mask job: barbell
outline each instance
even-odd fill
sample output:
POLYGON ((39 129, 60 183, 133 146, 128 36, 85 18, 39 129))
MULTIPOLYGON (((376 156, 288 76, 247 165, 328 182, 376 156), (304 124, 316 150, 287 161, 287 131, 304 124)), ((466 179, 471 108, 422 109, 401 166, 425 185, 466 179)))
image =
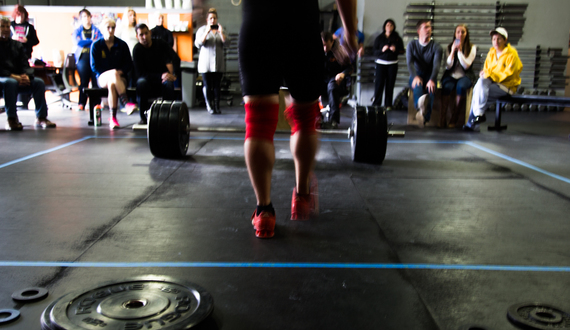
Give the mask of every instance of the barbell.
MULTIPOLYGON (((188 109, 186 103, 178 101, 156 100, 152 105, 148 114, 147 136, 151 153, 157 158, 180 158, 185 156, 188 149, 191 129, 188 109)), ((358 162, 381 164, 385 158, 386 152, 388 135, 395 136, 404 136, 403 131, 389 133, 385 108, 374 106, 358 106, 354 108, 352 123, 349 129, 343 130, 338 129, 318 130, 321 134, 338 134, 345 135, 350 139, 352 160, 358 162)), ((245 132, 245 129, 235 128, 219 128, 199 127, 193 131, 202 132, 245 132)))

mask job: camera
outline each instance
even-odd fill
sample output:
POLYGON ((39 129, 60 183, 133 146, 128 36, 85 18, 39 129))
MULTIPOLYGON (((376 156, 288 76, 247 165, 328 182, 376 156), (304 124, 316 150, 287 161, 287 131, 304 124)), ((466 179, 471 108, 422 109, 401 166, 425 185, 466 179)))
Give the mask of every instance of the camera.
POLYGON ((218 24, 213 24, 215 25, 211 25, 210 28, 213 30, 218 30, 219 26, 218 24))

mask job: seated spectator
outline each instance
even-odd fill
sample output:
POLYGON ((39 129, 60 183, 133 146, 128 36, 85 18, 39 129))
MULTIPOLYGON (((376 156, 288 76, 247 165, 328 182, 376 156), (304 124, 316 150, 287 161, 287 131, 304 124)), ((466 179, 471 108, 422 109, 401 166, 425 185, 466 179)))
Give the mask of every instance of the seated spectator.
POLYGON ((338 40, 333 38, 331 32, 323 32, 321 34, 325 55, 324 70, 324 80, 327 90, 329 113, 324 116, 323 123, 325 127, 330 126, 334 128, 338 127, 340 120, 340 106, 341 96, 348 94, 347 83, 347 77, 351 75, 352 69, 349 56, 343 46, 341 46, 338 40))
POLYGON ((33 77, 33 70, 29 65, 27 56, 22 43, 11 39, 10 34, 10 21, 8 17, 1 17, 0 22, 0 62, 0 89, 4 96, 7 118, 6 130, 22 130, 23 126, 19 121, 17 114, 16 103, 18 93, 23 92, 32 93, 34 99, 36 110, 36 118, 35 127, 52 128, 57 126, 47 119, 48 110, 45 98, 45 85, 43 79, 33 77))
POLYGON ((419 127, 422 128, 430 119, 433 106, 437 78, 440 66, 442 51, 440 45, 431 39, 432 32, 431 21, 426 19, 422 19, 417 22, 416 27, 419 38, 409 42, 406 51, 406 57, 408 69, 410 74, 409 83, 413 93, 415 109, 417 109, 416 118, 419 127))
POLYGON ((169 47, 173 48, 174 44, 174 41, 172 32, 163 26, 164 16, 164 14, 160 13, 158 13, 158 25, 156 25, 152 30, 151 28, 151 33, 152 39, 160 39, 166 42, 169 46, 169 47))
POLYGON ((484 65, 484 69, 480 71, 479 78, 473 90, 470 114, 467 123, 462 129, 469 131, 478 131, 480 123, 486 122, 485 111, 490 105, 494 105, 497 99, 504 96, 514 94, 521 82, 520 74, 523 67, 517 52, 508 42, 508 33, 503 27, 498 27, 490 32, 493 47, 489 51, 484 65))
POLYGON ((146 124, 147 120, 145 112, 149 109, 148 96, 161 96, 166 100, 174 100, 174 82, 176 79, 173 62, 172 54, 174 53, 167 43, 160 39, 152 39, 151 32, 146 24, 138 24, 136 29, 139 42, 134 48, 133 57, 133 61, 137 78, 137 100, 140 110, 141 121, 138 124, 146 124))
POLYGON ((472 64, 476 57, 477 47, 470 42, 469 31, 466 25, 461 24, 456 26, 453 41, 446 47, 446 70, 443 75, 442 80, 442 96, 440 122, 438 126, 442 128, 448 127, 446 119, 451 94, 454 89, 456 92, 455 102, 452 102, 451 111, 452 115, 449 122, 449 128, 455 128, 457 122, 460 109, 464 108, 467 93, 475 80, 475 76, 472 69, 472 64))
POLYGON ((90 66, 90 50, 93 41, 102 38, 102 33, 98 28, 92 24, 92 14, 86 9, 82 9, 79 13, 82 24, 74 32, 74 41, 76 45, 75 52, 75 58, 77 67, 80 77, 78 110, 84 110, 87 102, 87 96, 84 92, 84 89, 88 87, 91 79, 95 85, 95 78, 90 66))
POLYGON ((112 130, 120 127, 116 117, 119 100, 124 104, 134 108, 134 105, 129 105, 126 91, 127 87, 127 75, 131 70, 133 65, 128 45, 120 39, 114 36, 116 24, 114 20, 110 18, 105 18, 101 24, 101 31, 104 37, 93 42, 91 49, 91 67, 97 78, 98 85, 102 88, 108 88, 108 98, 111 114, 109 125, 112 130))
MULTIPOLYGON (((357 53, 358 57, 361 57, 364 53, 364 45, 365 35, 360 30, 356 30, 355 35, 355 36, 357 40, 357 53)), ((336 30, 333 36, 334 39, 340 40, 340 45, 344 47, 346 47, 346 42, 343 37, 344 32, 344 28, 342 26, 336 30)), ((358 20, 356 20, 356 24, 358 24, 358 20)))

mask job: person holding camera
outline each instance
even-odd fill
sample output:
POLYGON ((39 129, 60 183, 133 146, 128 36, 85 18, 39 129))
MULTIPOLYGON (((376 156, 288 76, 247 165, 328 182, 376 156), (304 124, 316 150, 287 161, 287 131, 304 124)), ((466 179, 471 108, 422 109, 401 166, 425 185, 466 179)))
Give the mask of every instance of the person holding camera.
POLYGON ((387 109, 391 110, 393 99, 393 92, 398 70, 398 56, 405 53, 403 42, 399 34, 395 31, 396 27, 395 22, 391 19, 387 19, 384 23, 383 28, 383 32, 375 39, 373 48, 376 58, 375 92, 373 105, 380 106, 382 102, 384 88, 385 90, 385 99, 384 104, 387 109))
POLYGON ((442 98, 439 128, 444 128, 448 127, 452 128, 456 127, 460 109, 464 108, 467 93, 476 79, 472 69, 472 64, 476 57, 477 46, 470 43, 469 31, 466 25, 462 24, 456 26, 453 41, 446 47, 446 70, 442 78, 442 98), (455 88, 456 94, 455 102, 452 102, 451 110, 452 116, 447 127, 447 116, 450 95, 455 88))
POLYGON ((211 114, 220 114, 220 90, 220 86, 223 73, 225 70, 225 60, 223 46, 227 39, 222 26, 218 22, 218 15, 215 8, 209 8, 207 19, 207 24, 199 28, 196 34, 195 46, 200 50, 198 62, 198 72, 202 74, 203 82, 203 90, 207 111, 211 114))

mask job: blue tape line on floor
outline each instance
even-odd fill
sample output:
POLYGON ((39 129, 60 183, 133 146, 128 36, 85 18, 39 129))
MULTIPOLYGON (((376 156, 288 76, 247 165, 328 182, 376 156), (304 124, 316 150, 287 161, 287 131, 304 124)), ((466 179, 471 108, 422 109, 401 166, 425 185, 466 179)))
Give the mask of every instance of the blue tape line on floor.
POLYGON ((92 136, 88 136, 81 139, 70 142, 44 151, 38 152, 22 158, 6 163, 0 165, 0 169, 23 161, 53 152, 78 143, 86 140, 92 138, 92 136))
POLYGON ((505 155, 497 152, 485 147, 476 144, 472 142, 465 142, 465 144, 498 157, 502 158, 506 160, 522 166, 533 170, 546 175, 559 180, 570 184, 570 179, 561 176, 544 170, 535 166, 505 155))
MULTIPOLYGON (((420 140, 389 140, 388 143, 401 144, 459 144, 468 145, 475 148, 511 162, 533 170, 569 184, 570 184, 570 179, 547 171, 527 163, 492 150, 469 141, 458 141, 420 140)), ((60 146, 43 151, 6 163, 0 165, 0 169, 5 167, 31 159, 78 143, 93 138, 147 138, 142 136, 86 136, 87 137, 67 143, 60 146)), ((190 137, 191 139, 210 140, 242 140, 243 138, 216 137, 214 136, 206 136, 202 137, 190 137)), ((320 139, 324 142, 348 142, 351 140, 345 139, 320 139)), ((275 138, 274 141, 289 141, 289 138, 275 138)))
POLYGON ((503 271, 544 272, 570 272, 570 267, 560 266, 520 266, 498 265, 463 265, 441 264, 393 264, 371 263, 298 263, 244 262, 57 262, 35 261, 0 261, 0 267, 61 267, 84 268, 310 268, 333 269, 408 269, 431 270, 470 270, 503 271))

